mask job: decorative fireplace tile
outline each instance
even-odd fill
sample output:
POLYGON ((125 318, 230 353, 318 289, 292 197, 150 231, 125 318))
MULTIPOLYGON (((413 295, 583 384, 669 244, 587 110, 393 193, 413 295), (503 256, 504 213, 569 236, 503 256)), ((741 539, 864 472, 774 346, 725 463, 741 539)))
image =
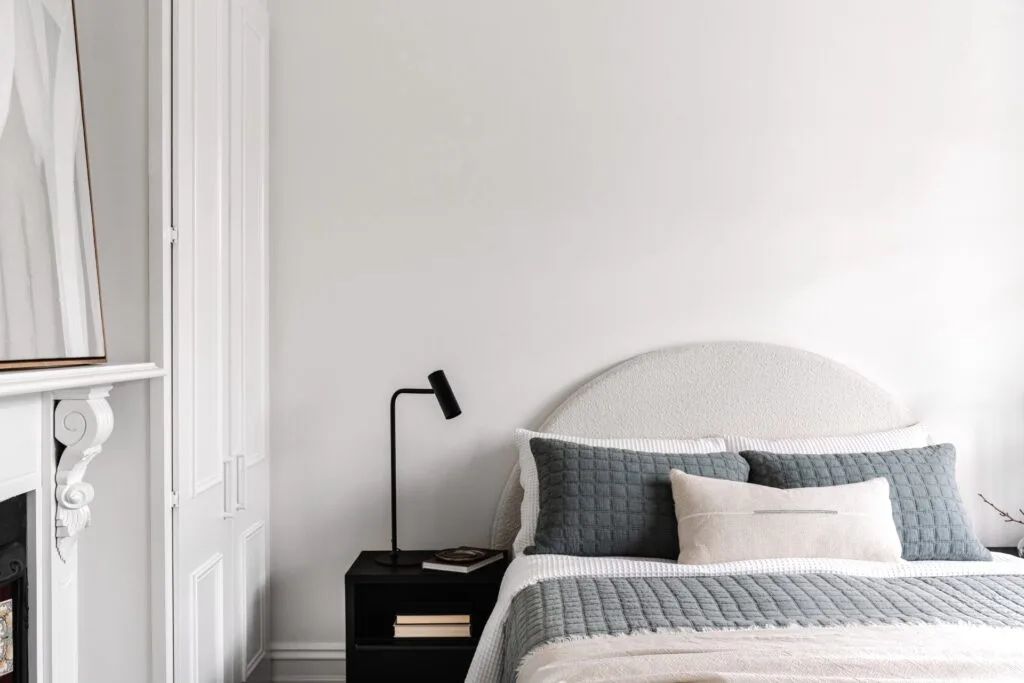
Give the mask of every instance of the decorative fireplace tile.
POLYGON ((0 602, 0 676, 13 673, 14 669, 14 641, 13 643, 14 632, 13 600, 10 599, 0 602))

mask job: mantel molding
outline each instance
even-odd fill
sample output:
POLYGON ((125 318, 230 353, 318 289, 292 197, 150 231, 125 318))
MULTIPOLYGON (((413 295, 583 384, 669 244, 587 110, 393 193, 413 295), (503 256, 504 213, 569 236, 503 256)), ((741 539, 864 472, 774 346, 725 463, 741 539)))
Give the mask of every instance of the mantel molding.
POLYGON ((93 487, 83 480, 90 463, 101 451, 112 431, 114 422, 112 411, 106 399, 112 387, 106 385, 55 392, 54 436, 65 448, 56 467, 54 497, 56 502, 55 527, 57 552, 65 563, 69 561, 70 550, 77 544, 77 536, 91 523, 90 504, 94 497, 93 487))
POLYGON ((117 363, 36 370, 0 372, 0 398, 13 396, 117 384, 125 382, 156 378, 166 376, 166 371, 153 363, 117 363))

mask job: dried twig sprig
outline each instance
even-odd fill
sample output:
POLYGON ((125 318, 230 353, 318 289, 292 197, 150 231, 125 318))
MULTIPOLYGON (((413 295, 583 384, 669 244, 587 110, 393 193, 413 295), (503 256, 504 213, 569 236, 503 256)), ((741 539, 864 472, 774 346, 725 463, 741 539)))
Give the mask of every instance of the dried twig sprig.
MULTIPOLYGON (((978 492, 978 496, 988 505, 995 510, 1006 523, 1015 523, 1024 525, 1024 520, 1017 519, 1011 516, 1010 514, 999 508, 990 501, 982 494, 978 492)), ((1024 517, 1024 509, 1018 509, 1019 513, 1024 517)))

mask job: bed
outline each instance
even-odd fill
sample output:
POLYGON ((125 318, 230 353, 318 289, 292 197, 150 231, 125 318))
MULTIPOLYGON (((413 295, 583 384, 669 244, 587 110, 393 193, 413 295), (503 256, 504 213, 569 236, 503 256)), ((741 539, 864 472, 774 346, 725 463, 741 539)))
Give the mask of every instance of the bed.
MULTIPOLYGON (((508 568, 495 609, 483 632, 467 681, 539 683, 562 681, 767 681, 956 680, 999 681, 1024 680, 1024 560, 994 553, 991 561, 907 561, 885 562, 792 557, 697 564, 633 557, 581 557, 557 554, 518 555, 508 568)), ((763 439, 864 434, 905 427, 916 422, 907 407, 883 389, 839 363, 796 349, 755 343, 715 343, 683 346, 638 356, 601 373, 558 406, 540 428, 541 432, 592 437, 690 438, 736 434, 763 439)), ((519 527, 523 495, 517 465, 503 491, 491 535, 494 547, 511 547, 519 527)))

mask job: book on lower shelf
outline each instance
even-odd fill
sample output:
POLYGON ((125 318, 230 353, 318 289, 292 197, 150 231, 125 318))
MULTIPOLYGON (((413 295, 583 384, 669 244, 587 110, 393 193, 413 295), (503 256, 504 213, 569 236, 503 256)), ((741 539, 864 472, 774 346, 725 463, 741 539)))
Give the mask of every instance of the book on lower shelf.
POLYGON ((428 560, 424 560, 422 564, 423 569, 437 571, 443 571, 467 574, 504 559, 504 551, 498 550, 480 549, 461 547, 456 550, 466 550, 478 552, 484 556, 480 559, 469 562, 448 561, 436 557, 428 560))
POLYGON ((394 627, 394 638, 472 638, 470 615, 397 615, 394 627), (434 621, 425 621, 430 618, 434 621))
POLYGON ((472 617, 468 614, 401 614, 396 616, 395 625, 458 624, 469 624, 472 617))

